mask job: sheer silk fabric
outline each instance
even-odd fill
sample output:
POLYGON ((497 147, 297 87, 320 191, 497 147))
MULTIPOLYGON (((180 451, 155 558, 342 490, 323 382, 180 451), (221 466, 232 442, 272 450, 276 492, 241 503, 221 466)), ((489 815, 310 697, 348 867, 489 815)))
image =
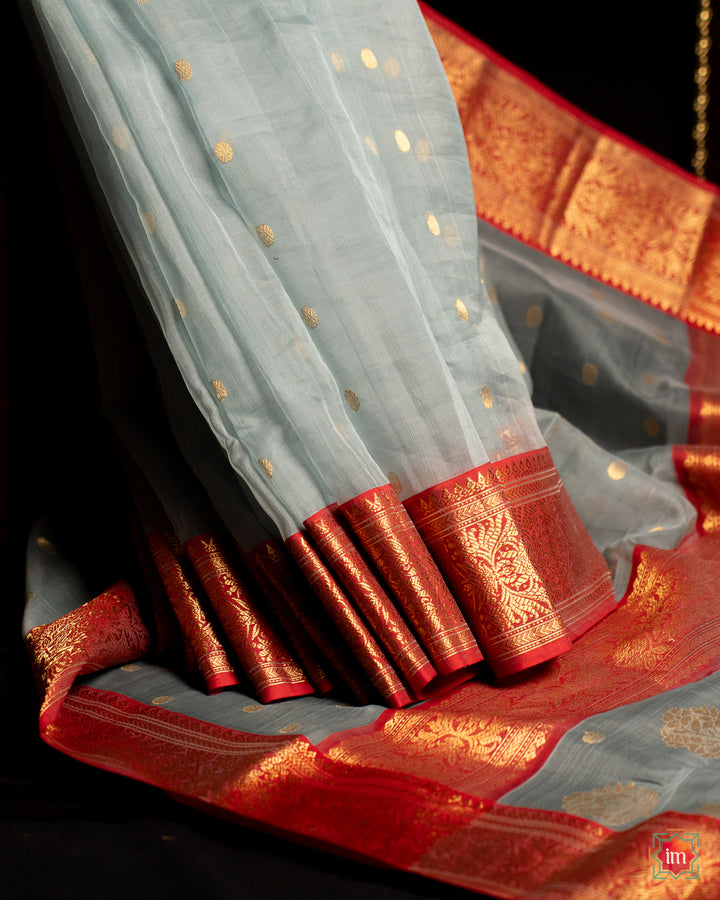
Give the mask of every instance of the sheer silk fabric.
MULTIPOLYGON (((519 361, 494 317, 479 269, 474 207, 463 135, 442 68, 415 4, 269 4, 109 2, 34 4, 63 88, 109 211, 142 285, 141 313, 160 371, 177 366, 188 394, 223 450, 215 471, 186 429, 179 439, 257 578, 245 579, 221 539, 190 524, 210 517, 182 499, 187 476, 169 478, 137 441, 134 456, 154 484, 242 668, 264 701, 313 689, 287 642, 316 672, 315 685, 330 686, 323 665, 348 647, 381 698, 395 707, 469 677, 484 656, 502 676, 568 651, 572 640, 614 607, 611 581, 565 493, 537 427, 519 361), (314 663, 294 636, 308 587, 332 622, 314 663), (283 601, 257 565, 261 544, 282 567, 283 601), (258 601, 255 579, 271 598, 258 601)), ((170 414, 179 391, 164 379, 170 414)), ((163 562, 166 591, 176 589, 163 562)), ((160 538, 150 537, 157 558, 160 538)))
MULTIPOLYGON (((577 198, 553 172, 567 173, 564 135, 587 137, 588 123, 493 58, 491 52, 435 20, 433 26, 466 123, 475 176, 487 179, 478 203, 491 198, 506 233, 480 222, 485 271, 548 410, 538 412, 538 422, 577 510, 612 571, 621 606, 578 641, 572 652, 502 683, 483 676, 432 700, 395 711, 380 705, 349 706, 332 697, 306 696, 263 705, 249 683, 209 696, 200 684, 151 656, 146 622, 129 584, 117 584, 98 594, 67 547, 62 515, 39 524, 30 537, 24 631, 43 699, 40 722, 46 741, 79 759, 151 782, 181 798, 322 846, 498 897, 558 897, 717 896, 720 853, 717 672, 720 667, 717 398, 720 319, 706 300, 717 289, 713 215, 706 219, 695 242, 678 220, 664 254, 647 253, 643 235, 654 232, 658 206, 685 197, 694 211, 717 209, 717 194, 596 127, 598 157, 588 169, 622 160, 624 181, 647 184, 651 203, 641 216, 630 202, 615 205, 612 233, 633 233, 638 240, 623 243, 635 273, 654 268, 653 285, 662 284, 662 259, 681 260, 668 281, 673 290, 680 270, 691 302, 685 309, 668 306, 668 293, 624 294, 615 288, 629 271, 604 227, 580 243, 574 269, 515 239, 528 220, 562 221, 562 199, 577 198), (657 838, 676 838, 701 851, 681 873, 662 871, 657 838), (605 282, 588 278, 602 250, 605 282), (556 200, 540 214, 537 206, 549 189, 556 200), (708 331, 687 325, 701 311, 708 331)), ((188 552, 199 531, 218 529, 213 507, 233 523, 232 467, 217 467, 212 434, 196 426, 198 411, 177 388, 177 370, 158 365, 177 441, 213 498, 203 506, 192 473, 172 461, 166 438, 147 439, 161 423, 156 400, 136 435, 117 395, 113 416, 153 490, 130 472, 144 527, 150 535, 172 527, 185 544, 164 540, 192 588, 197 587, 188 552)), ((287 587, 270 561, 281 540, 253 497, 245 529, 232 528, 249 569, 287 587)), ((512 466, 543 459, 533 453, 482 466, 449 487, 464 498, 482 483, 484 500, 523 488, 512 466)), ((407 500, 428 545, 449 509, 432 507, 442 482, 407 500)), ((614 203, 616 183, 608 176, 597 187, 590 210, 614 203)), ((316 529, 334 522, 319 508, 316 529)), ((118 578, 114 560, 105 584, 118 578)), ((114 512, 103 508, 92 525, 114 512)), ((198 642, 187 653, 203 656, 198 642)), ((553 535, 547 553, 560 546, 553 535)))

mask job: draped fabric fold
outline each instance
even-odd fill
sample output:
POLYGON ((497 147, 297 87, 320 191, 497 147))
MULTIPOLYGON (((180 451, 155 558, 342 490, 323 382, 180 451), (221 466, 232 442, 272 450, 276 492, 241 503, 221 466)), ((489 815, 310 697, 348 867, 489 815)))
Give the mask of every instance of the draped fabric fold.
MULTIPOLYGON (((256 579, 221 548, 224 529, 249 560, 267 540, 282 540, 334 626, 333 659, 351 655, 386 703, 398 707, 471 678, 484 656, 500 677, 554 657, 615 604, 609 573, 550 474, 505 479, 497 474, 521 467, 543 447, 517 355, 496 320, 480 269, 464 137, 443 72, 414 2, 403 2, 369 16, 359 6, 347 15, 318 0, 297 20, 292 3, 254 7, 240 17, 232 4, 216 5, 210 17, 204 5, 188 2, 180 19, 165 2, 40 3, 34 9, 123 259, 139 324, 159 378, 161 398, 139 377, 118 390, 111 370, 104 388, 120 402, 115 419, 125 449, 167 516, 204 594, 197 598, 156 537, 150 543, 184 635, 190 666, 201 669, 211 691, 247 678, 263 702, 327 690, 347 663, 325 666, 326 637, 293 635, 304 628, 271 579, 256 579), (479 477, 484 491, 470 515, 459 507, 460 483, 479 477), (443 520, 430 511, 451 480, 458 485, 443 520), (399 60, 397 34, 412 35, 414 52, 399 60), (204 602, 222 628, 215 638, 201 611, 204 602), (170 429, 157 423, 154 411, 165 402, 170 429), (233 676, 223 643, 240 668, 233 676), (194 627, 214 645, 199 646, 194 627), (173 433, 189 465, 172 448, 173 433)), ((90 299, 105 355, 118 352, 104 303, 90 299)), ((116 311, 130 354, 138 353, 137 327, 116 311)))
POLYGON ((98 593, 79 575, 77 561, 43 523, 30 536, 24 632, 42 695, 40 725, 46 739, 77 758, 140 778, 241 821, 501 897, 664 896, 648 858, 655 832, 700 835, 704 897, 717 894, 720 838, 717 683, 720 668, 718 362, 716 194, 590 123, 426 9, 450 87, 415 3, 237 3, 193 0, 27 0, 26 5, 108 232, 104 238, 89 204, 76 216, 81 254, 95 262, 86 293, 106 413, 114 426, 136 510, 132 526, 141 576, 98 593), (657 213, 671 221, 662 254, 651 239, 657 213), (634 178, 647 186, 645 207, 625 189, 634 178))

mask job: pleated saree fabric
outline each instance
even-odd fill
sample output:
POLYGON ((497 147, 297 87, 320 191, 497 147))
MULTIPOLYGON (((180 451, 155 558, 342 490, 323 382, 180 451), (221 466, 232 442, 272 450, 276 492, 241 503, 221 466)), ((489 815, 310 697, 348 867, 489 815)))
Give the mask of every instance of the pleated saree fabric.
MULTIPOLYGON (((181 382, 166 374, 166 405, 178 407, 175 430, 199 409, 198 432, 186 433, 183 447, 254 576, 244 583, 217 537, 171 515, 171 525, 244 673, 262 701, 325 690, 343 676, 336 661, 349 652, 383 702, 397 707, 470 677, 484 657, 500 677, 554 657, 615 606, 611 577, 569 502, 537 426, 521 366, 493 313, 480 272, 470 174, 462 130, 441 64, 416 4, 222 3, 118 2, 37 4, 35 10, 100 191, 141 287, 140 314, 159 369, 179 369, 181 382), (221 450, 209 466, 195 436, 209 428, 221 450), (307 615, 307 602, 321 607, 321 616, 307 615)), ((189 591, 156 528, 149 526, 151 554, 171 596, 189 591)), ((234 680, 218 644, 212 689, 234 680)), ((156 493, 163 492, 143 450, 134 459, 156 493)), ((183 495, 180 481, 168 492, 183 495)))
MULTIPOLYGON (((35 1, 32 15, 52 58, 109 234, 104 235, 77 182, 67 187, 106 413, 120 439, 123 476, 132 499, 132 561, 106 547, 101 577, 89 575, 88 534, 117 508, 74 521, 67 508, 52 509, 30 534, 24 635, 41 694, 40 727, 45 741, 80 760, 154 784, 190 804, 335 851, 504 898, 716 898, 720 889, 720 599, 720 430, 720 202, 718 192, 589 120, 428 9, 425 15, 460 111, 470 166, 449 88, 415 7, 403 4, 285 4, 35 1)), ((93 501, 98 481, 68 486, 70 505, 93 501)))

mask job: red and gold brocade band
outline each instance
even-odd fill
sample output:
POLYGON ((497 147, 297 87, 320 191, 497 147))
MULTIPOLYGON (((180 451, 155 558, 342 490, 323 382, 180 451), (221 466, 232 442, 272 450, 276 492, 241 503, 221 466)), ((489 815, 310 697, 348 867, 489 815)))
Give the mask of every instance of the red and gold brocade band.
MULTIPOLYGON (((276 538, 268 538, 244 556, 253 575, 261 586, 266 596, 274 595, 282 600, 292 612, 304 634, 311 640, 316 652, 329 663, 330 669, 338 676, 341 683, 349 690, 356 702, 363 704, 371 702, 372 698, 368 683, 359 665, 350 654, 341 636, 324 610, 315 594, 311 591, 289 552, 276 538)), ((332 686, 329 674, 326 682, 317 688, 324 693, 327 685, 332 686)))
POLYGON ((570 648, 570 643, 615 607, 615 597, 607 566, 588 536, 567 495, 546 447, 481 467, 410 498, 405 505, 443 573, 496 676, 503 677, 557 656, 570 648))
POLYGON ((277 632, 241 581, 215 537, 201 535, 186 541, 185 547, 194 569, 222 625, 246 675, 261 702, 266 703, 275 700, 314 693, 313 687, 277 632))
POLYGON ((157 571, 162 581, 171 606, 179 625, 190 671, 197 670, 203 678, 209 692, 213 693, 231 685, 238 684, 239 680, 225 650, 192 586, 188 575, 183 569, 182 563, 165 537, 157 532, 148 535, 147 539, 157 571))

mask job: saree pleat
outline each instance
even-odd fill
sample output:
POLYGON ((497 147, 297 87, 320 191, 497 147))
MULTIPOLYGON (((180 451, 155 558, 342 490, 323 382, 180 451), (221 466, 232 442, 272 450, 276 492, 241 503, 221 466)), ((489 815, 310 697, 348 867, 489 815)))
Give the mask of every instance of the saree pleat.
POLYGON ((157 570, 165 587, 169 601, 181 629, 183 643, 187 648, 192 661, 191 672, 198 669, 210 693, 238 683, 238 678, 223 646, 216 634, 178 558, 163 535, 157 532, 148 535, 148 541, 157 570))
MULTIPOLYGON (((327 5, 281 3, 271 24, 256 4, 244 24, 265 50, 253 92, 248 60, 233 57, 238 37, 222 3, 200 16, 191 42, 172 3, 72 5, 38 0, 37 8, 53 18, 50 39, 72 63, 71 93, 84 84, 98 123, 84 123, 90 146, 102 134, 122 178, 94 154, 142 282, 140 318, 158 375, 171 429, 154 428, 156 402, 119 404, 118 431, 159 506, 134 491, 152 556, 140 549, 160 629, 153 652, 140 601, 125 582, 93 597, 43 529, 30 538, 26 638, 42 697, 40 723, 45 739, 79 759, 136 777, 241 821, 474 890, 508 898, 717 896, 720 854, 717 674, 720 664, 718 362, 716 195, 577 117, 435 17, 431 21, 467 130, 479 210, 505 232, 479 222, 481 287, 467 273, 476 262, 460 193, 466 189, 443 88, 427 87, 435 68, 413 69, 409 47, 423 40, 407 20, 349 2, 342 29, 327 5), (192 119, 187 155, 139 121, 129 103, 143 78, 119 73, 133 55, 152 71, 168 133, 192 119), (217 221, 193 244, 194 219, 154 182, 151 148, 167 150, 169 171, 182 159, 187 201, 194 183, 217 221), (312 158, 275 182, 257 160, 273 153, 285 115, 312 158), (655 839, 671 836, 700 848, 700 871, 658 872, 655 839), (209 54, 231 49, 226 77, 251 110, 228 125, 219 76, 202 81, 209 54), (210 688, 230 688, 213 696, 166 661, 173 642, 166 593, 182 626, 184 646, 210 688), (421 105, 442 111, 443 131, 395 107, 393 91, 408 75, 421 105), (273 79, 285 89, 295 79, 312 98, 294 115, 281 96, 264 112, 273 79), (362 268, 376 247, 366 210, 386 221, 392 259, 362 268), (343 217, 332 200, 338 145, 352 162, 343 217), (116 43, 92 17, 107 5, 117 34, 129 34, 118 68, 105 57, 116 43), (108 84, 111 97, 84 71, 87 36, 108 84), (227 368, 228 348, 215 348, 244 318, 236 369, 227 368), (320 251, 335 240, 350 271, 349 287, 320 251), (296 67, 303 40, 318 47, 323 71, 296 67), (242 266, 224 268, 213 239, 246 253, 242 266), (138 175, 121 160, 136 140, 145 155, 138 175), (222 677, 213 648, 226 643, 233 671, 222 677), (80 38, 58 11, 70 8, 77 21, 94 20, 80 38), (355 176, 368 174, 363 202, 356 207, 355 176), (412 426, 425 398, 431 409, 426 425, 412 426), (253 317, 253 278, 266 292, 253 317), (123 183, 139 191, 127 216, 123 183), (207 312, 211 336, 192 331, 207 312), (547 409, 531 410, 525 385, 547 409), (415 365, 393 380, 409 353, 415 365), (407 39, 384 44, 384 31, 407 39)), ((303 147, 280 142, 284 161, 302 157, 303 147)))

